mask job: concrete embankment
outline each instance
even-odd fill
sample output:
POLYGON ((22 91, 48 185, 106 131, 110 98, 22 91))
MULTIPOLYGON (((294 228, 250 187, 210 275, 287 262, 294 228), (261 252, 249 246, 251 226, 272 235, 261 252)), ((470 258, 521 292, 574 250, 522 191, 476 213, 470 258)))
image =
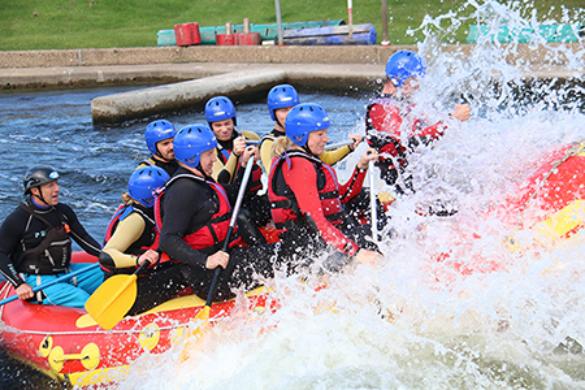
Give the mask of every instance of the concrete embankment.
POLYGON ((22 51, 0 51, 0 68, 66 67, 77 66, 137 65, 142 64, 192 63, 240 63, 285 64, 294 63, 337 64, 344 63, 381 64, 385 62, 389 55, 397 49, 404 48, 417 49, 413 46, 293 46, 277 47, 261 46, 207 46, 144 48, 52 50, 22 51))

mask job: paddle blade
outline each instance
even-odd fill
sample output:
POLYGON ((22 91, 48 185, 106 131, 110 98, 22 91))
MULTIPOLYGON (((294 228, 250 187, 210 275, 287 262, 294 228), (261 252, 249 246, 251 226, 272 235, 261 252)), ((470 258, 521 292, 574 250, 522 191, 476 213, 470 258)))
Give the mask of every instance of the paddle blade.
POLYGON ((196 327, 193 331, 192 334, 197 337, 200 337, 203 333, 205 328, 208 324, 208 322, 210 315, 210 311, 211 307, 207 305, 200 310, 194 318, 194 320, 198 322, 197 323, 196 327))
POLYGON ((195 328, 191 332, 192 337, 186 342, 182 351, 179 358, 180 362, 184 362, 190 358, 190 352, 195 346, 200 341, 205 329, 208 324, 208 320, 210 316, 210 306, 206 305, 195 315, 194 319, 197 323, 195 328))
POLYGON ((85 304, 85 308, 94 320, 104 329, 111 329, 123 319, 134 303, 137 295, 137 275, 116 275, 109 278, 93 293, 85 304))
POLYGON ((199 312, 198 312, 194 318, 195 320, 202 321, 206 321, 209 319, 210 315, 210 306, 205 305, 199 312))

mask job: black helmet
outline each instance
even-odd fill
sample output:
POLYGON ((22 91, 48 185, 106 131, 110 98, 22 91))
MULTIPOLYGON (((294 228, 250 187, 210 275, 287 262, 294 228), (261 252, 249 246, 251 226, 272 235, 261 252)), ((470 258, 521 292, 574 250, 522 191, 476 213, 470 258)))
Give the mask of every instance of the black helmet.
POLYGON ((29 169, 25 175, 23 180, 24 192, 25 194, 29 193, 32 188, 37 187, 58 180, 60 176, 57 171, 53 168, 48 166, 42 167, 36 167, 29 169))

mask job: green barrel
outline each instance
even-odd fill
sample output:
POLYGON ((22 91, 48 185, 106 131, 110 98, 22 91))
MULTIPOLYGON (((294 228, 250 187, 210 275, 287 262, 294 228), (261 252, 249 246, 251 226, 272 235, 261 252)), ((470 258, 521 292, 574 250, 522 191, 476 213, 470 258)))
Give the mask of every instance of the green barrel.
POLYGON ((176 44, 176 38, 175 34, 174 29, 167 29, 165 30, 159 30, 157 33, 157 46, 175 46, 176 44))
POLYGON ((535 36, 539 36, 543 38, 548 42, 555 43, 567 43, 578 42, 580 32, 583 31, 584 25, 558 24, 542 24, 536 29, 531 27, 517 28, 512 28, 506 25, 501 25, 496 33, 492 32, 487 25, 471 25, 466 40, 469 43, 477 43, 480 37, 489 37, 492 42, 496 41, 503 44, 515 42, 522 43, 529 43, 535 36))

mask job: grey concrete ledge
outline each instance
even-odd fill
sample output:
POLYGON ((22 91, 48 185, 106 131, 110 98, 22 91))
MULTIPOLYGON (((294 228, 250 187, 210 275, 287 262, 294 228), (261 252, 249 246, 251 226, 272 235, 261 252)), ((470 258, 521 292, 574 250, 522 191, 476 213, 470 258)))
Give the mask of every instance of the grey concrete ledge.
MULTIPOLYGON (((416 46, 386 46, 373 45, 369 46, 286 46, 282 47, 266 46, 196 46, 184 48, 174 47, 167 47, 91 49, 22 51, 0 51, 0 68, 60 67, 77 66, 139 65, 194 62, 201 63, 273 63, 277 64, 298 63, 318 63, 340 64, 349 63, 372 64, 383 64, 391 53, 400 49, 416 49, 416 46)), ((528 64, 552 64, 550 54, 557 47, 564 44, 551 44, 547 46, 534 49, 526 45, 519 45, 515 53, 508 60, 515 62, 519 60, 528 64)), ((455 45, 444 49, 449 51, 460 50, 466 53, 472 50, 472 45, 455 45)), ((581 48, 580 43, 566 45, 576 54, 581 48)), ((557 66, 566 63, 566 58, 555 59, 557 66)))
POLYGON ((373 46, 321 46, 317 47, 299 46, 281 47, 259 46, 242 46, 238 47, 216 46, 196 46, 183 48, 177 47, 144 48, 52 50, 24 51, 0 51, 0 68, 54 67, 151 64, 196 62, 231 63, 362 63, 379 64, 384 63, 390 54, 400 48, 415 48, 411 46, 373 46))

